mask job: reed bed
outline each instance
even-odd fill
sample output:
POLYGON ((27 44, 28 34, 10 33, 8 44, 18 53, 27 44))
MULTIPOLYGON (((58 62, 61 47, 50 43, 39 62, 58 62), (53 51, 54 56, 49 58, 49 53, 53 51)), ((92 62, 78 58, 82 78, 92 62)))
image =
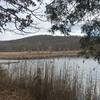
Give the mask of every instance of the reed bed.
POLYGON ((71 51, 31 51, 27 52, 29 51, 19 52, 0 52, 0 58, 3 59, 37 59, 46 58, 50 58, 59 57, 70 56, 75 57, 80 55, 78 54, 82 51, 80 50, 75 50, 71 51))
MULTIPOLYGON (((59 70, 59 74, 56 72, 54 64, 51 65, 47 63, 46 62, 44 67, 38 67, 38 64, 34 71, 33 71, 30 66, 30 69, 27 69, 28 65, 26 60, 24 63, 25 64, 20 63, 20 67, 17 63, 13 70, 3 70, 2 69, 1 67, 0 78, 0 88, 11 90, 12 88, 15 92, 16 91, 20 94, 15 93, 15 97, 19 96, 20 97, 17 99, 13 99, 16 100, 100 100, 100 95, 99 86, 97 80, 93 80, 91 74, 89 75, 87 79, 84 79, 83 74, 79 75, 77 67, 73 72, 71 72, 69 67, 63 67, 63 68, 59 70), (27 93, 25 94, 24 94, 26 97, 26 99, 21 97, 19 94, 23 96, 23 94, 25 92, 27 93), (12 72, 10 73, 9 71, 10 71, 12 72), (27 96, 25 95, 29 95, 27 96), (19 68, 21 69, 18 69, 19 68), (22 92, 23 90, 23 93, 22 92)), ((11 100, 6 98, 5 100, 11 100)), ((10 68, 10 65, 7 67, 10 68)), ((67 66, 66 63, 65 66, 67 66)), ((0 100, 2 100, 1 98, 0 100)), ((6 96, 6 93, 5 94, 6 96)))

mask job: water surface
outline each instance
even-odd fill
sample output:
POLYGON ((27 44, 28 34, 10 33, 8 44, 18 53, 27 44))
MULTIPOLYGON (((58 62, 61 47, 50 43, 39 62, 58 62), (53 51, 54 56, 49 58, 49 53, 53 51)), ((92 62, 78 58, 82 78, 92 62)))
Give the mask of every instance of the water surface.
POLYGON ((37 71, 37 68, 40 68, 42 71, 43 73, 45 69, 47 66, 50 70, 52 68, 55 74, 58 75, 62 73, 63 74, 66 70, 70 72, 68 73, 74 74, 72 73, 77 72, 79 77, 83 75, 85 79, 86 78, 90 75, 91 75, 93 79, 97 79, 99 82, 100 78, 100 63, 99 65, 98 61, 93 60, 92 58, 88 59, 79 57, 80 58, 76 57, 63 57, 65 58, 60 58, 44 59, 38 59, 22 60, 0 60, 0 64, 3 69, 7 69, 7 70, 10 76, 11 73, 13 76, 14 77, 19 75, 20 76, 19 72, 20 74, 20 72, 30 74, 30 73, 33 74, 37 71))

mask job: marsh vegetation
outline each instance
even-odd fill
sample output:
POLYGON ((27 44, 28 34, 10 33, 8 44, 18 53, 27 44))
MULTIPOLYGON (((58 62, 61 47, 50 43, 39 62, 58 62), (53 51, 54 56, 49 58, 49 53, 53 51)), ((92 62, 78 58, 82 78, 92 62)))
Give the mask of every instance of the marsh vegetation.
MULTIPOLYGON (((84 68, 88 62, 88 66, 94 65, 92 66, 91 69, 93 70, 89 70, 84 72, 82 68, 81 67, 83 66, 79 66, 77 65, 81 63, 74 64, 76 63, 72 61, 74 60, 72 59, 64 58, 65 59, 58 59, 38 60, 24 60, 16 61, 18 60, 11 61, 9 61, 13 63, 6 64, 8 63, 2 64, 1 63, 0 76, 0 100, 2 100, 3 95, 4 95, 5 98, 6 94, 8 98, 3 99, 4 100, 13 100, 14 97, 14 100, 57 100, 98 100, 100 99, 99 82, 99 78, 97 70, 94 67, 95 64, 97 66, 98 65, 99 66, 100 65, 95 63, 97 63, 96 61, 93 65, 90 59, 89 63, 88 61, 83 61, 84 59, 78 62, 83 62, 84 68), (73 63, 71 64, 67 62, 70 62, 70 59, 73 63), (62 60, 66 59, 65 60, 65 61, 62 60)), ((5 60, 1 62, 6 62, 5 60)))

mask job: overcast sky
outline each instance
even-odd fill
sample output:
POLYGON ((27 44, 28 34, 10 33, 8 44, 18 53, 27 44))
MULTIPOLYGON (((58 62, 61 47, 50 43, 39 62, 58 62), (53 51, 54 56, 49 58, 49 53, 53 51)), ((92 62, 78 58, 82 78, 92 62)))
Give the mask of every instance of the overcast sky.
MULTIPOLYGON (((0 33, 0 40, 3 40, 1 41, 6 40, 10 40, 22 38, 30 36, 39 35, 52 35, 52 33, 49 33, 48 30, 50 29, 51 25, 51 23, 49 22, 39 22, 39 27, 42 29, 38 32, 33 34, 21 35, 19 35, 15 33, 10 32, 0 33)), ((72 32, 69 34, 74 35, 82 35, 81 32, 80 28, 80 24, 76 26, 75 25, 72 29, 72 32)), ((59 33, 61 32, 56 32, 54 35, 54 36, 58 35, 61 36, 59 35, 63 36, 64 35, 59 33)), ((2 2, 0 2, 0 5, 4 5, 4 6, 6 5, 2 2)), ((47 2, 49 2, 49 0, 44 0, 47 2)), ((41 7, 44 9, 46 8, 41 7)), ((10 27, 12 27, 11 24, 10 27)), ((1 0, 1 1, 2 1, 3 0, 1 0)))

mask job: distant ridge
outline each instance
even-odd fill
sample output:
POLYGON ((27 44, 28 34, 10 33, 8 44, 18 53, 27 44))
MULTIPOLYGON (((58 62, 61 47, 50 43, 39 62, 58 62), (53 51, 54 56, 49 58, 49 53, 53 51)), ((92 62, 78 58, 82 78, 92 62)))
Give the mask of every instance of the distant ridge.
POLYGON ((49 50, 53 51, 57 51, 72 50, 80 50, 80 45, 79 41, 81 37, 77 36, 67 36, 69 37, 65 36, 58 36, 44 35, 40 35, 38 36, 34 36, 21 39, 8 41, 0 41, 0 51, 19 51, 17 52, 22 51, 51 51, 49 50))

